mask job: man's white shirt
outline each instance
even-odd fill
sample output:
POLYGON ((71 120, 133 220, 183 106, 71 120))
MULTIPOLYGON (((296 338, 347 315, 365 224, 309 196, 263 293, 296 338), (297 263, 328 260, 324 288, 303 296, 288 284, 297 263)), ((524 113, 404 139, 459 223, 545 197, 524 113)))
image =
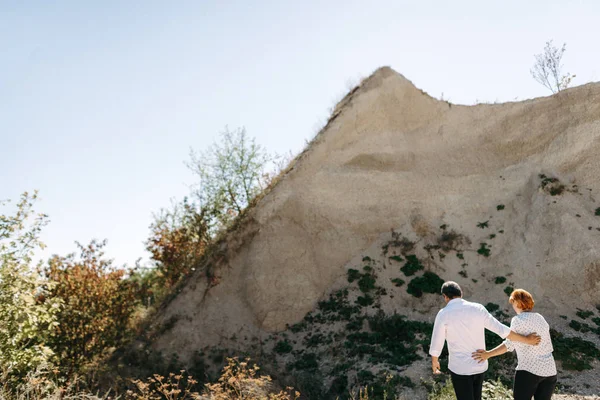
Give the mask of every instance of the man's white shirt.
POLYGON ((449 360, 448 368, 457 375, 472 375, 485 372, 488 368, 488 361, 480 363, 472 358, 472 353, 479 349, 486 349, 485 340, 485 328, 505 339, 512 331, 496 319, 480 304, 467 301, 461 298, 453 299, 437 314, 434 325, 429 354, 438 358, 443 349, 444 341, 448 342, 449 360))

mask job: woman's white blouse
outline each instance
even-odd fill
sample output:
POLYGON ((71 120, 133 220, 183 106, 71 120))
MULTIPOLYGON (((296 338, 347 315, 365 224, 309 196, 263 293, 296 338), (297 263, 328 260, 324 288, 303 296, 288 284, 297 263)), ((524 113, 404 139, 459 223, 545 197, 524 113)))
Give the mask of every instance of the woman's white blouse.
POLYGON ((543 316, 537 313, 529 312, 524 312, 512 318, 510 326, 511 330, 522 335, 527 335, 531 333, 536 333, 541 336, 541 342, 536 346, 527 345, 523 343, 515 342, 506 339, 504 343, 508 350, 512 352, 516 349, 518 361, 517 370, 524 370, 541 377, 555 376, 557 373, 556 367, 552 352, 553 348, 549 331, 549 326, 543 316))

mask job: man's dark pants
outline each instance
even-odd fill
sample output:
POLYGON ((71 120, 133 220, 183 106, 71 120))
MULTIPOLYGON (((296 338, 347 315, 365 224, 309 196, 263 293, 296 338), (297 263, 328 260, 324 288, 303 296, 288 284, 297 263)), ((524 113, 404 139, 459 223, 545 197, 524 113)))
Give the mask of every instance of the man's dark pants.
POLYGON ((484 373, 472 375, 459 375, 450 371, 452 382, 457 399, 458 400, 481 400, 482 396, 482 387, 484 379, 484 373))

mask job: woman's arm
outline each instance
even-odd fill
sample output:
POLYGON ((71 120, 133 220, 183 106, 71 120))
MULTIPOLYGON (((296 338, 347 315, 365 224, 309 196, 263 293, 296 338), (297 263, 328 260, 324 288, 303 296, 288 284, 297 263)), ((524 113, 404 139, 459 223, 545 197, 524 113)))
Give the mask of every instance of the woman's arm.
POLYGON ((498 346, 492 350, 488 351, 482 349, 478 350, 472 354, 472 358, 476 360, 480 363, 484 362, 488 359, 492 357, 500 355, 506 353, 508 350, 505 344, 503 343, 498 346))

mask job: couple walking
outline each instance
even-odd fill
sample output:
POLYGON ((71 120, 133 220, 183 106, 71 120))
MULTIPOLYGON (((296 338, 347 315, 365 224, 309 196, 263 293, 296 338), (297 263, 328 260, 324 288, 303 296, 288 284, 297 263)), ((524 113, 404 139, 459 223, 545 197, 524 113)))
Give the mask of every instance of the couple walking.
POLYGON ((488 367, 487 359, 516 349, 518 361, 513 388, 514 400, 550 400, 558 377, 552 353, 553 349, 549 332, 549 325, 540 314, 532 312, 534 301, 530 293, 521 289, 514 290, 510 296, 509 301, 517 315, 512 319, 510 328, 500 323, 480 304, 462 300, 462 290, 457 283, 450 281, 443 284, 441 292, 447 305, 438 313, 435 320, 429 353, 432 357, 432 369, 434 374, 440 374, 439 358, 446 340, 448 344, 449 358, 448 366, 457 400, 481 400, 484 374, 488 367), (506 340, 494 349, 486 351, 484 333, 486 328, 506 340))

